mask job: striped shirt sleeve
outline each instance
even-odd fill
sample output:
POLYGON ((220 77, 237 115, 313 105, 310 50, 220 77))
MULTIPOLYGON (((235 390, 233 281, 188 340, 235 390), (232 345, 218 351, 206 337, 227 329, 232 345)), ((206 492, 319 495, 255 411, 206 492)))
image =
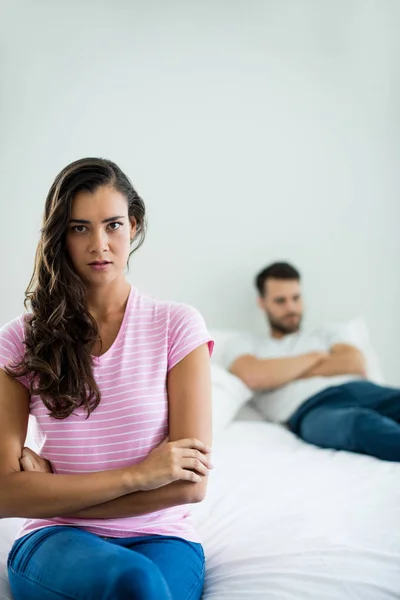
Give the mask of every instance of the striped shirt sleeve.
POLYGON ((203 344, 208 344, 210 355, 212 354, 214 343, 209 334, 204 320, 202 316, 197 310, 190 306, 185 304, 171 304, 169 318, 168 343, 168 372, 186 356, 195 349, 203 344))
MULTIPOLYGON (((25 351, 25 347, 23 342, 24 338, 24 332, 23 317, 21 316, 6 324, 0 328, 0 368, 4 369, 5 366, 12 367, 19 363, 23 357, 25 351)), ((29 383, 28 378, 25 376, 17 378, 22 384, 29 388, 29 383)))

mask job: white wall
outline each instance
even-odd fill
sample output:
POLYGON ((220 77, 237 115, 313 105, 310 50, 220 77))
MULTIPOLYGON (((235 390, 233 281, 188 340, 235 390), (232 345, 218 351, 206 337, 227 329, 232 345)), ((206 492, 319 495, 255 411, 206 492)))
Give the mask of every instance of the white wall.
POLYGON ((194 304, 202 311, 211 327, 222 326, 257 329, 264 324, 254 306, 253 273, 274 259, 291 259, 304 273, 309 326, 328 320, 365 315, 391 384, 400 384, 398 356, 400 288, 399 277, 399 93, 400 43, 397 29, 400 13, 398 0, 365 0, 143 1, 62 2, 21 0, 2 9, 2 32, 0 131, 1 144, 0 219, 1 295, 0 324, 19 313, 32 266, 45 195, 56 173, 71 160, 87 155, 101 155, 115 160, 128 173, 147 202, 150 225, 147 242, 132 262, 130 277, 141 289, 194 304))

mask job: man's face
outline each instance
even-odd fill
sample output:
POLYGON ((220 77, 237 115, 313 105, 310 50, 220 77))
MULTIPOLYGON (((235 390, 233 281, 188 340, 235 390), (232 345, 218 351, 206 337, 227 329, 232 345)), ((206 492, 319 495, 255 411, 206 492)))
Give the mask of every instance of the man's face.
POLYGON ((260 307, 266 314, 271 327, 272 332, 278 337, 297 332, 300 328, 303 312, 303 304, 301 294, 300 283, 297 279, 289 280, 284 280, 269 278, 264 285, 264 296, 257 299, 260 307))

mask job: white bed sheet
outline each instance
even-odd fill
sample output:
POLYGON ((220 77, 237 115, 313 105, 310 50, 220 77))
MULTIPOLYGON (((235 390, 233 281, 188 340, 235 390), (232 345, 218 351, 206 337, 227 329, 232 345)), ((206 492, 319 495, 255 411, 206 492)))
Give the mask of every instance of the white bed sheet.
MULTIPOLYGON (((204 542, 207 559, 207 571, 204 600, 400 600, 400 464, 383 462, 367 457, 319 449, 306 445, 280 426, 261 422, 239 422, 231 424, 216 440, 212 457, 216 467, 210 479, 209 491, 204 502, 193 507, 193 513, 204 542)), ((2 520, 0 524, 0 600, 11 599, 6 589, 5 559, 18 524, 15 520, 2 520)))
POLYGON ((206 501, 194 507, 194 514, 203 538, 207 559, 207 572, 204 600, 256 600, 391 600, 400 599, 400 464, 384 462, 368 457, 320 449, 305 444, 284 428, 267 423, 249 422, 234 422, 218 438, 213 455, 216 468, 211 478, 206 501))

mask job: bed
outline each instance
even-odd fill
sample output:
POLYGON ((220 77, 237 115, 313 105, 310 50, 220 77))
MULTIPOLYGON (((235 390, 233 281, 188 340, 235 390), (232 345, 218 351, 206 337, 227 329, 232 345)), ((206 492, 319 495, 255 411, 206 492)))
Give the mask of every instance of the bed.
POLYGON ((216 469, 212 476, 206 501, 194 507, 194 514, 203 538, 208 562, 204 600, 236 599, 241 600, 263 599, 268 600, 391 600, 400 599, 400 465, 379 461, 373 458, 314 448, 302 442, 283 427, 263 422, 237 421, 227 427, 215 444, 214 455, 216 469))
MULTIPOLYGON (((219 367, 217 354, 213 366, 213 414, 215 434, 213 457, 215 468, 210 477, 208 493, 205 501, 191 508, 203 540, 207 559, 207 572, 203 600, 400 600, 400 464, 380 461, 370 457, 316 448, 302 442, 284 427, 265 422, 245 404, 249 397, 247 389, 219 367)), ((0 600, 11 600, 6 575, 6 556, 19 525, 18 520, 2 520, 0 524, 0 600)))

